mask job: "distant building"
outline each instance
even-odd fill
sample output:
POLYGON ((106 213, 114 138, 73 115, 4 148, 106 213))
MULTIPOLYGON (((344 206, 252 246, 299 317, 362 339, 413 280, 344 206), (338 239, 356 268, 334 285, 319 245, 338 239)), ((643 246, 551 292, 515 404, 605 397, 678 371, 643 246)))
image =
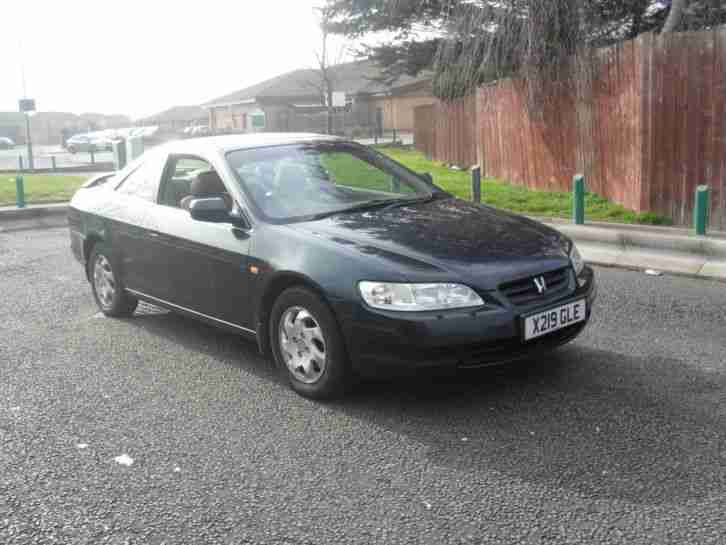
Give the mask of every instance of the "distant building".
POLYGON ((116 114, 109 115, 94 113, 83 113, 78 116, 84 121, 88 123, 89 127, 92 127, 92 130, 98 130, 115 129, 128 127, 133 124, 131 120, 128 116, 116 114))
MULTIPOLYGON (((78 115, 67 112, 37 112, 30 117, 30 130, 33 143, 41 145, 57 145, 62 144, 63 138, 76 133, 128 126, 132 123, 128 117, 119 115, 89 114, 78 115)), ((25 116, 17 112, 0 112, 0 136, 8 136, 18 144, 24 144, 26 139, 25 116)))
MULTIPOLYGON (((208 112, 209 126, 215 132, 302 131, 323 132, 326 128, 327 109, 322 90, 320 72, 314 69, 301 69, 286 73, 238 91, 214 99, 202 105, 208 112)), ((370 133, 376 129, 408 131, 413 131, 413 108, 423 104, 430 104, 436 101, 431 92, 431 79, 404 77, 392 85, 385 85, 376 79, 380 76, 380 69, 370 61, 365 60, 335 65, 330 68, 335 94, 333 102, 336 110, 334 129, 338 133, 370 133)))
POLYGON ((209 116, 206 110, 200 106, 177 106, 173 107, 151 116, 141 119, 136 122, 137 125, 154 125, 159 127, 159 131, 165 133, 179 133, 185 128, 191 126, 204 125, 208 125, 209 116))

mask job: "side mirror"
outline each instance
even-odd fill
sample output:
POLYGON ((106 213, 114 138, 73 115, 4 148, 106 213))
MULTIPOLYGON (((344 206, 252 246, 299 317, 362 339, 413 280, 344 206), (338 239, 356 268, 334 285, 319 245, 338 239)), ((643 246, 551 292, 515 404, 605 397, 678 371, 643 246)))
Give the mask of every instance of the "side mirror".
POLYGON ((433 180, 432 176, 429 172, 425 172, 420 174, 420 177, 424 179, 424 181, 425 181, 430 184, 433 184, 433 180))
POLYGON ((209 197, 207 198, 199 198, 191 200, 189 207, 189 211, 192 218, 199 221, 212 222, 227 222, 231 221, 230 214, 227 203, 223 197, 209 197))

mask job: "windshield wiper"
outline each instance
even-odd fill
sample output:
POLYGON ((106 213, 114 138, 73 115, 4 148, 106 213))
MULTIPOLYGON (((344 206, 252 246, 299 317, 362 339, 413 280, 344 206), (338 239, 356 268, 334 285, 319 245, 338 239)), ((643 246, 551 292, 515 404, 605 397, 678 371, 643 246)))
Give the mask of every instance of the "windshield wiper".
POLYGON ((344 214, 357 212, 374 208, 384 207, 383 210, 387 210, 393 208, 421 202, 427 202, 433 199, 435 195, 431 195, 426 197, 419 197, 411 199, 392 198, 388 199, 378 199, 364 202, 344 208, 314 215, 311 219, 320 219, 339 214, 344 214))
POLYGON ((394 204, 400 202, 402 199, 378 199, 371 201, 367 201, 347 207, 317 214, 313 217, 320 218, 328 217, 333 215, 350 213, 394 204))
POLYGON ((430 202, 434 197, 433 195, 426 197, 422 197, 407 199, 391 199, 391 202, 384 206, 383 211, 386 211, 395 208, 418 203, 430 202))

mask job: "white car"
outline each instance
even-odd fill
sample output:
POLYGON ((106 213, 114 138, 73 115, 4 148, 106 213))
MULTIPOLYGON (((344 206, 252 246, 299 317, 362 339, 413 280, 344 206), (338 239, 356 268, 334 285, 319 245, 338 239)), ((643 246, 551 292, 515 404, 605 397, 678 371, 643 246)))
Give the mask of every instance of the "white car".
POLYGON ((70 153, 83 152, 109 151, 113 149, 112 141, 109 137, 85 134, 80 134, 72 137, 67 140, 65 146, 70 153))

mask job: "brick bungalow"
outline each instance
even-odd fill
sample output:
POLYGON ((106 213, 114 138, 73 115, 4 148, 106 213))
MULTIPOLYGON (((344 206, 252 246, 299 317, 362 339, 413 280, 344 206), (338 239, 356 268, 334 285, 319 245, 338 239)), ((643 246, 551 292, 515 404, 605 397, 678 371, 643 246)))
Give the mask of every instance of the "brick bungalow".
MULTIPOLYGON (((210 129, 217 132, 304 131, 324 132, 326 125, 326 110, 320 88, 320 77, 318 71, 311 69, 299 69, 270 79, 238 91, 217 98, 202 105, 208 112, 210 129)), ((335 132, 349 134, 367 134, 379 127, 384 130, 413 131, 413 110, 416 106, 434 103, 435 99, 431 92, 431 79, 404 77, 388 87, 375 79, 381 73, 371 61, 356 61, 331 67, 335 92, 334 103, 336 107, 334 121, 335 132)))
POLYGON ((200 106, 192 105, 188 106, 176 106, 148 117, 141 119, 136 122, 137 125, 146 126, 154 125, 159 127, 159 131, 163 133, 179 133, 186 127, 198 125, 207 125, 209 117, 208 112, 200 106))

